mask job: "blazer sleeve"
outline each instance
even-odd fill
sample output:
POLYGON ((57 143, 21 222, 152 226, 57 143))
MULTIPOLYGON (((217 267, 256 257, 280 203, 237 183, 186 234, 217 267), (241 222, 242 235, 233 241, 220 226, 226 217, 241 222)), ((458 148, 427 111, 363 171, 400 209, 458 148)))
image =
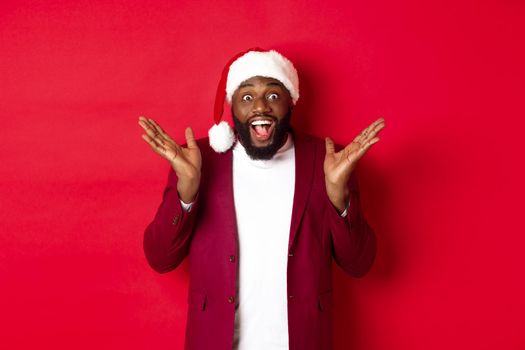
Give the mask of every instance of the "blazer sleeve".
POLYGON ((356 175, 352 174, 349 184, 350 201, 347 216, 342 218, 328 199, 330 207, 328 211, 332 244, 332 253, 335 261, 342 269, 354 277, 362 277, 367 273, 373 264, 375 258, 377 246, 376 238, 375 234, 367 222, 361 210, 356 175))
POLYGON ((176 268, 188 254, 192 235, 195 228, 198 205, 198 194, 190 211, 186 212, 181 206, 177 190, 177 178, 173 169, 170 169, 168 181, 163 193, 163 199, 152 222, 147 227, 145 231, 143 245, 146 258, 150 266, 156 271, 160 273, 168 272, 176 268))

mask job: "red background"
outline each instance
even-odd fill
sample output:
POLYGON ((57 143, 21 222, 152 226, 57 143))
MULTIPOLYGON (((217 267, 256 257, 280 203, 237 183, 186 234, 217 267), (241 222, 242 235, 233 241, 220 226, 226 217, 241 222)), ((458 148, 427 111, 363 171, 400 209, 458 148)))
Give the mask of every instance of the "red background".
POLYGON ((293 117, 297 129, 345 143, 378 116, 384 116, 387 124, 380 141, 363 160, 358 169, 365 213, 380 238, 378 256, 372 271, 363 279, 351 279, 335 267, 336 336, 337 349, 525 349, 525 295, 522 215, 524 188, 522 133, 524 110, 524 4, 520 1, 391 1, 291 2, 281 0, 260 2, 226 1, 2 1, 0 8, 0 348, 109 349, 182 349, 186 314, 187 266, 162 276, 149 269, 142 252, 142 233, 159 205, 168 167, 140 138, 138 115, 153 117, 181 142, 185 125, 192 125, 198 137, 205 136, 211 122, 215 89, 223 64, 235 53, 253 46, 277 49, 289 57, 300 71, 302 95, 293 117))

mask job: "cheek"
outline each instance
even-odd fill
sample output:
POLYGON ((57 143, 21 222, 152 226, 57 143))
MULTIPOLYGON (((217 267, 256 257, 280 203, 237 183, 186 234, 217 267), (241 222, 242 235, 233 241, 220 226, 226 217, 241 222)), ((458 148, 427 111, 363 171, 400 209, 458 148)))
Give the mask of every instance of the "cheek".
POLYGON ((241 104, 237 103, 233 103, 232 108, 232 110, 234 114, 238 119, 242 121, 244 118, 244 112, 243 107, 241 104))
POLYGON ((284 117, 288 112, 291 106, 290 103, 286 102, 284 102, 275 105, 274 110, 279 116, 284 117))

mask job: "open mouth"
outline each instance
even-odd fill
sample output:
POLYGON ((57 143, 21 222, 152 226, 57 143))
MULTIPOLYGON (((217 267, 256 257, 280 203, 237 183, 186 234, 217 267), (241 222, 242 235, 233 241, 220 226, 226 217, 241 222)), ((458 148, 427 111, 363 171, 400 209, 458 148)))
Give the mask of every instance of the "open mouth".
POLYGON ((252 137, 252 140, 262 141, 262 142, 270 140, 273 134, 275 127, 276 123, 273 119, 266 117, 256 117, 250 121, 250 133, 252 137))

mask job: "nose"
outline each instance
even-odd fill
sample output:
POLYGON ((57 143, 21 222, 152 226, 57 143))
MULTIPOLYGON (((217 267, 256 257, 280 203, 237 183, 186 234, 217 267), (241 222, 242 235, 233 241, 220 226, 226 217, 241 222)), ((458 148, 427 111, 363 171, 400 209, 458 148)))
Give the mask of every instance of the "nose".
POLYGON ((271 111, 271 109, 266 98, 262 97, 260 98, 256 98, 252 106, 252 110, 254 114, 260 114, 267 113, 271 111))

